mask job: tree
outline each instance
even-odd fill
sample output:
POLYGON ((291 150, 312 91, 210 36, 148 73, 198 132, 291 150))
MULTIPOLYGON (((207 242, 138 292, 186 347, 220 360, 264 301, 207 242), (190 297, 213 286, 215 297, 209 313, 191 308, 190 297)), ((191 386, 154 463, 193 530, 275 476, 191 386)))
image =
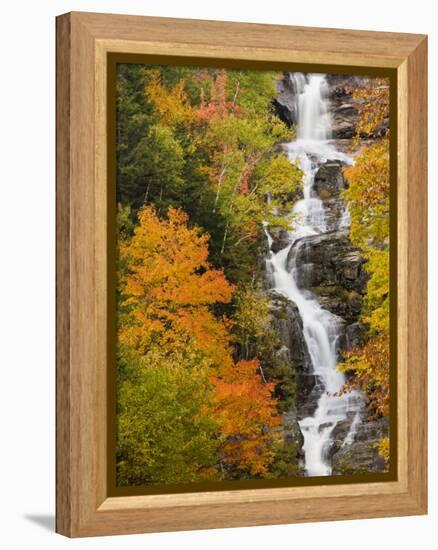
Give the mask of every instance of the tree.
POLYGON ((125 343, 143 353, 153 343, 168 346, 184 345, 188 341, 211 360, 213 364, 219 365, 229 357, 228 335, 225 321, 215 317, 209 307, 218 302, 230 302, 234 288, 226 280, 222 271, 212 269, 208 262, 208 236, 200 234, 199 228, 187 228, 187 214, 170 207, 167 220, 159 220, 153 207, 146 206, 139 213, 139 223, 131 240, 121 247, 121 258, 127 261, 130 270, 122 284, 122 292, 125 297, 123 304, 126 312, 119 334, 120 343, 125 343))
POLYGON ((355 144, 360 143, 360 138, 372 136, 379 137, 385 136, 388 132, 387 122, 389 117, 389 84, 387 79, 383 78, 372 78, 353 90, 353 98, 355 102, 358 113, 358 122, 356 130, 355 144))
POLYGON ((367 395, 371 412, 370 417, 374 419, 383 416, 388 416, 390 403, 389 366, 389 334, 383 333, 370 338, 365 345, 346 353, 346 360, 341 369, 347 371, 352 370, 354 373, 354 377, 347 380, 345 386, 345 390, 360 389, 367 395))
POLYGON ((218 478, 215 453, 216 445, 215 435, 218 430, 217 422, 206 411, 211 409, 211 391, 207 367, 202 364, 199 355, 187 348, 180 347, 176 350, 161 349, 157 346, 151 347, 145 355, 141 356, 134 350, 121 346, 118 359, 119 371, 117 425, 117 485, 136 485, 162 483, 186 483, 218 478))
POLYGON ((271 397, 275 383, 264 383, 257 372, 259 368, 258 360, 246 361, 242 360, 234 365, 226 365, 219 370, 219 375, 212 379, 215 387, 214 398, 214 416, 219 421, 221 428, 221 442, 219 453, 221 463, 228 472, 229 477, 263 476, 274 459, 273 445, 280 435, 273 429, 280 425, 280 418, 276 412, 276 402, 271 397))
POLYGON ((357 102, 359 115, 357 130, 357 143, 360 143, 361 136, 375 135, 379 138, 373 145, 361 148, 354 165, 343 170, 349 186, 344 192, 344 196, 348 203, 351 216, 351 241, 362 250, 363 257, 367 260, 366 267, 369 277, 361 320, 368 328, 368 338, 364 345, 346 354, 341 370, 353 372, 353 377, 348 379, 346 389, 361 388, 368 397, 372 417, 389 415, 389 400, 390 396, 389 375, 390 346, 389 327, 390 292, 389 285, 389 144, 388 133, 384 125, 388 117, 389 99, 389 87, 383 79, 373 79, 365 86, 355 91, 352 95, 357 102))
POLYGON ((232 478, 238 471, 247 476, 261 475, 273 460, 271 448, 277 437, 274 430, 280 421, 276 413, 276 400, 272 398, 273 384, 264 383, 259 373, 258 360, 234 362, 229 320, 214 314, 214 304, 230 302, 234 288, 226 279, 222 270, 213 269, 208 262, 208 237, 197 228, 189 228, 187 215, 180 210, 169 208, 167 219, 160 219, 152 206, 144 206, 138 214, 139 222, 131 238, 120 243, 120 300, 118 321, 119 355, 118 475, 122 483, 132 484, 199 480, 219 476, 232 478), (166 433, 157 441, 157 436, 163 429, 166 433))

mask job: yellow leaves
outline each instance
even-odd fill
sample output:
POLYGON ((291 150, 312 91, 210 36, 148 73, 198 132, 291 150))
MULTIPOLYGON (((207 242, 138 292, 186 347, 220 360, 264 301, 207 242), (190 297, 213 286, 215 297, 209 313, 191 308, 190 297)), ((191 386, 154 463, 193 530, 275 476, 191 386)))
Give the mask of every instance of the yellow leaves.
POLYGON ((269 300, 260 288, 254 288, 248 285, 239 289, 235 294, 235 312, 233 318, 233 324, 236 341, 243 346, 251 339, 257 339, 262 337, 269 328, 270 316, 269 300))
POLYGON ((388 467, 390 458, 390 439, 387 437, 385 437, 380 439, 376 445, 376 447, 378 450, 379 455, 383 458, 385 462, 385 466, 388 467))
POLYGON ((389 334, 389 313, 390 303, 389 272, 390 268, 389 261, 389 252, 388 248, 379 249, 368 247, 364 251, 364 256, 368 261, 366 267, 371 276, 367 286, 367 293, 365 299, 365 306, 363 314, 363 321, 368 324, 371 334, 389 334))
MULTIPOLYGON (((355 159, 355 164, 344 169, 344 173, 350 184, 355 187, 353 193, 357 193, 353 195, 362 207, 372 207, 388 198, 389 186, 389 141, 386 137, 377 143, 362 149, 360 153, 355 159)), ((347 196, 349 195, 347 190, 347 196)))
POLYGON ((358 124, 356 130, 358 140, 361 134, 370 135, 377 132, 382 134, 386 133, 383 125, 389 114, 389 84, 388 79, 380 78, 371 78, 367 85, 355 88, 352 95, 357 107, 359 115, 358 124))
POLYGON ((343 170, 349 186, 344 192, 344 197, 348 204, 351 217, 351 241, 362 250, 362 254, 367 261, 365 267, 370 277, 367 288, 361 319, 369 328, 369 339, 365 345, 346 354, 345 360, 340 368, 344 371, 352 371, 353 375, 346 383, 346 389, 360 388, 367 395, 372 417, 389 415, 390 391, 389 379, 390 367, 390 349, 389 326, 390 300, 389 277, 390 268, 389 261, 390 173, 389 154, 389 140, 382 126, 388 116, 389 102, 389 89, 387 83, 381 79, 371 79, 369 85, 358 89, 352 94, 358 102, 359 118, 356 143, 360 141, 360 136, 366 134, 383 135, 380 139, 372 145, 361 149, 353 165, 343 170))
POLYGON ((345 361, 339 367, 343 372, 354 371, 354 377, 349 379, 346 383, 346 389, 349 390, 357 388, 365 392, 368 397, 372 417, 376 417, 382 415, 387 417, 389 413, 390 395, 390 355, 389 334, 382 335, 373 337, 361 348, 353 350, 345 354, 345 361))
POLYGON ((178 125, 185 125, 195 121, 195 116, 194 111, 190 104, 188 97, 184 89, 185 84, 184 80, 180 80, 176 86, 169 90, 162 84, 157 74, 149 83, 146 88, 146 94, 153 102, 162 122, 172 127, 178 125))

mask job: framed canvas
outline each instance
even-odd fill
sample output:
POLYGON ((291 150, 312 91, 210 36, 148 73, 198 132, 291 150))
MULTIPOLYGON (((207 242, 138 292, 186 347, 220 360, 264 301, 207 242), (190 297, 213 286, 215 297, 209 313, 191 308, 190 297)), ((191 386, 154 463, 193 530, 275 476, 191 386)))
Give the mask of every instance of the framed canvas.
POLYGON ((74 12, 57 17, 57 532, 71 537, 423 514, 427 513, 427 219, 427 37, 419 35, 114 15, 74 12))

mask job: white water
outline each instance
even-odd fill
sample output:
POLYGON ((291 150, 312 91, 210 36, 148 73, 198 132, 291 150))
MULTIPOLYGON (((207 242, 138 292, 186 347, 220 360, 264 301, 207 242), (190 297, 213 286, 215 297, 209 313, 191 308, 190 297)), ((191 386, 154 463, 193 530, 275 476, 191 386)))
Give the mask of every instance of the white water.
MULTIPOLYGON (((296 252, 303 243, 298 240, 303 237, 325 233, 327 229, 324 205, 313 191, 314 178, 319 166, 328 160, 337 159, 347 163, 352 163, 351 157, 337 150, 330 142, 331 132, 327 93, 327 85, 324 75, 315 74, 305 75, 298 73, 292 75, 297 93, 298 119, 297 140, 288 144, 288 156, 291 161, 297 161, 304 173, 303 199, 297 202, 294 207, 293 230, 289 232, 291 244, 277 253, 270 252, 269 262, 273 275, 275 289, 296 303, 303 321, 303 331, 314 373, 322 390, 315 413, 299 422, 304 438, 304 467, 307 476, 322 476, 332 474, 329 453, 332 442, 332 433, 337 423, 345 419, 349 413, 358 414, 358 400, 356 394, 336 395, 344 384, 344 375, 337 370, 337 345, 343 321, 337 316, 322 308, 314 296, 307 290, 298 288, 296 280, 296 252), (287 261, 291 249, 291 259, 287 261)), ((348 444, 354 440, 354 434, 359 418, 343 443, 348 444)), ((339 227, 349 227, 349 214, 346 209, 339 227)), ((267 226, 265 228, 270 248, 272 243, 267 226)))

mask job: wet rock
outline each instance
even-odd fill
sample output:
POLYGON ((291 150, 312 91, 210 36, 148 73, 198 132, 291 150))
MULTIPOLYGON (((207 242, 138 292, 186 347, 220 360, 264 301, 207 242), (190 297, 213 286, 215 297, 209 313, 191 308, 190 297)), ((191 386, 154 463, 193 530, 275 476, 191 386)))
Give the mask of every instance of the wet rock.
POLYGON ((268 291, 273 288, 275 284, 274 277, 274 271, 272 265, 264 259, 260 267, 260 276, 262 281, 263 287, 266 291, 268 291))
POLYGON ((297 305, 293 302, 275 290, 271 290, 269 293, 271 300, 271 307, 272 325, 279 337, 281 344, 289 350, 291 360, 303 365, 305 369, 310 363, 310 359, 304 339, 302 320, 297 305))
POLYGON ((273 227, 269 227, 269 232, 273 240, 272 242, 271 249, 274 254, 290 245, 290 241, 289 232, 282 228, 273 227))
POLYGON ((339 197, 341 191, 348 186, 346 181, 343 176, 342 170, 344 165, 341 161, 335 160, 330 160, 320 166, 315 175, 314 182, 314 189, 317 194, 322 200, 339 197))
POLYGON ((321 234, 304 237, 295 242, 288 255, 288 269, 296 268, 296 279, 300 287, 310 289, 317 287, 324 287, 337 286, 346 291, 354 291, 359 294, 363 294, 367 280, 367 275, 363 267, 365 262, 357 248, 352 245, 346 230, 340 230, 321 234))
POLYGON ((360 314, 362 306, 362 295, 353 290, 352 291, 348 291, 341 287, 333 285, 334 286, 321 286, 312 288, 312 290, 317 296, 319 302, 323 308, 342 318, 345 324, 352 324, 356 322, 360 314))
POLYGON ((356 412, 352 411, 348 412, 345 419, 337 423, 332 433, 332 446, 329 452, 329 456, 331 457, 341 448, 349 433, 353 423, 356 412))
MULTIPOLYGON (((318 403, 321 396, 325 389, 318 376, 312 375, 312 380, 313 386, 310 392, 308 392, 304 398, 297 397, 297 412, 299 420, 301 420, 310 416, 313 416, 318 406, 318 403)), ((306 375, 300 375, 303 377, 306 375)))
POLYGON ((339 449, 333 453, 332 460, 332 471, 333 475, 346 475, 377 472, 385 472, 385 466, 384 460, 379 454, 376 445, 381 438, 388 436, 389 430, 389 422, 388 418, 382 418, 372 421, 362 420, 357 429, 354 440, 351 444, 341 445, 339 449))
POLYGON ((385 469, 384 459, 380 456, 377 449, 368 442, 356 442, 339 450, 333 457, 332 462, 332 475, 343 475, 364 474, 376 472, 383 472, 385 469))
POLYGON ((333 198, 322 201, 325 209, 326 223, 328 231, 335 231, 342 225, 344 216, 345 208, 344 202, 342 198, 333 198))
POLYGON ((274 108, 278 117, 289 126, 297 123, 297 98, 295 85, 288 72, 287 72, 276 82, 277 96, 273 102, 274 108))
POLYGON ((361 322, 355 322, 346 326, 345 331, 345 336, 346 340, 345 344, 344 349, 349 350, 355 347, 362 345, 363 343, 366 332, 366 328, 361 322))
POLYGON ((363 420, 358 428, 355 438, 355 441, 369 441, 376 442, 383 438, 388 436, 389 432, 389 417, 382 417, 376 420, 369 420, 366 416, 368 411, 364 411, 364 416, 363 420))
POLYGON ((278 337, 282 346, 278 352, 283 361, 290 366, 291 371, 296 387, 296 401, 298 407, 307 400, 315 385, 316 381, 315 376, 312 371, 312 366, 309 354, 303 333, 303 326, 301 317, 298 308, 294 302, 272 289, 269 293, 271 298, 271 325, 278 337))

